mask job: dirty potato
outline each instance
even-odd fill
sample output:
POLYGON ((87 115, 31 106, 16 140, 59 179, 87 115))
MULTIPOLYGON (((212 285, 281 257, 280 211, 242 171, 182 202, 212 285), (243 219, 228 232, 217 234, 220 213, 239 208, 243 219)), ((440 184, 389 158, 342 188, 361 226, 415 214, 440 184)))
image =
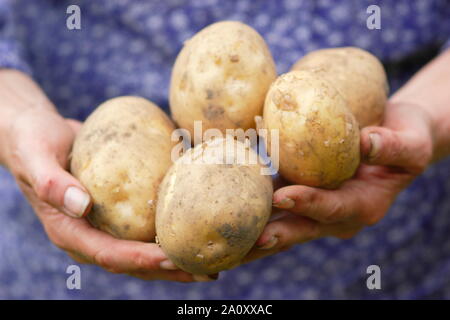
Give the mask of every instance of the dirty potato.
POLYGON ((330 82, 344 98, 359 124, 361 128, 372 125, 378 125, 382 122, 389 89, 385 71, 379 60, 369 52, 355 47, 344 47, 340 48, 324 49, 311 52, 295 63, 291 70, 300 70, 312 68, 316 69, 321 76, 330 82))
POLYGON ((271 211, 273 189, 271 177, 267 175, 262 175, 262 166, 257 162, 258 156, 253 150, 242 143, 231 138, 209 140, 191 149, 175 162, 165 177, 159 189, 156 220, 157 238, 163 250, 174 263, 182 269, 193 274, 213 274, 237 265, 253 246, 267 222, 271 211), (227 144, 236 152, 228 152, 226 158, 224 149, 227 144))
POLYGON ((155 105, 146 99, 137 97, 119 97, 107 101, 102 104, 91 114, 83 125, 75 141, 72 153, 71 171, 88 190, 93 200, 93 206, 88 218, 91 223, 101 230, 105 231, 118 238, 124 239, 146 241, 154 241, 155 233, 154 221, 155 217, 157 189, 171 163, 170 155, 172 146, 171 135, 174 125, 166 115, 155 105))
POLYGON ((279 141, 271 141, 269 133, 267 141, 269 152, 274 147, 270 143, 279 143, 279 169, 282 176, 293 183, 317 187, 334 188, 347 179, 352 177, 359 164, 359 131, 357 122, 347 106, 345 101, 332 85, 313 70, 304 70, 300 71, 292 71, 281 76, 273 83, 267 95, 264 108, 263 125, 267 130, 279 130, 279 141))
POLYGON ((193 137, 195 120, 202 120, 203 129, 216 128, 225 133, 225 129, 234 129, 239 128, 246 129, 255 127, 254 117, 261 114, 266 93, 270 85, 276 78, 275 66, 270 52, 263 38, 252 28, 242 23, 233 21, 226 21, 213 24, 203 29, 185 43, 176 60, 172 73, 170 89, 170 107, 173 118, 180 127, 188 129, 193 137))

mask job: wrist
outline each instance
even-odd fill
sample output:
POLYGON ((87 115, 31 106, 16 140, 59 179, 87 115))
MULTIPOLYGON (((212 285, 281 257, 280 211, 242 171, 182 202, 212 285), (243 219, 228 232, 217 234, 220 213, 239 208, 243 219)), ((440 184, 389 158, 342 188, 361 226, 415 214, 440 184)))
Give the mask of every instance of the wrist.
POLYGON ((0 99, 1 103, 0 108, 0 165, 8 166, 9 159, 11 155, 11 146, 17 138, 13 135, 14 128, 19 128, 18 121, 25 115, 31 111, 58 113, 56 109, 36 83, 26 73, 11 69, 2 69, 0 72, 0 99))
POLYGON ((59 120, 63 121, 63 118, 51 108, 22 108, 12 113, 14 115, 0 126, 0 164, 4 166, 15 175, 23 164, 21 159, 24 152, 33 148, 35 143, 40 143, 44 142, 38 138, 41 134, 43 130, 52 127, 54 122, 59 120))

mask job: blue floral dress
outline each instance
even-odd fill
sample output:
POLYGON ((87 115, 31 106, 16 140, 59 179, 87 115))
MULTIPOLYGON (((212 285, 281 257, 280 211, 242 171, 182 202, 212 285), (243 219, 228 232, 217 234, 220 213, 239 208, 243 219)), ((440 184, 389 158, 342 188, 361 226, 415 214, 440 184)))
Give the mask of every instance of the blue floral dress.
MULTIPOLYGON (((153 101, 166 111, 171 67, 184 41, 206 25, 221 20, 240 20, 256 28, 268 42, 280 73, 286 72, 293 63, 307 52, 324 47, 355 46, 368 50, 383 59, 393 92, 422 65, 449 45, 450 29, 450 0, 395 1, 357 0, 339 1, 325 0, 227 1, 219 0, 167 1, 129 0, 39 0, 0 0, 0 67, 17 68, 33 76, 64 116, 84 120, 103 100, 120 95, 141 95, 153 101), (81 29, 69 30, 66 25, 68 5, 79 5, 81 12, 81 29), (367 29, 367 19, 372 13, 366 9, 373 4, 380 6, 381 29, 367 29)), ((81 290, 68 290, 66 268, 74 262, 49 241, 41 225, 8 172, 0 167, 0 298, 51 299, 69 298, 172 299, 233 299, 437 298, 450 298, 450 158, 431 167, 400 195, 385 218, 377 225, 366 229, 351 240, 323 239, 300 245, 288 251, 223 273, 217 282, 184 284, 161 281, 148 282, 123 275, 111 274, 96 266, 81 265, 81 290), (378 265, 381 269, 381 290, 369 290, 366 285, 368 265, 378 265)))

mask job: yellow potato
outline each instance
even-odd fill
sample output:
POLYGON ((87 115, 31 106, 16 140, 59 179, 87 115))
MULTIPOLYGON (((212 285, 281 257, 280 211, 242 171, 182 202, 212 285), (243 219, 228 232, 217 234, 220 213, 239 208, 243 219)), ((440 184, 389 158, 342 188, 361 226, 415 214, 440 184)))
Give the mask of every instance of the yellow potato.
POLYGON ((262 167, 258 162, 249 160, 251 155, 257 160, 257 154, 242 143, 231 138, 227 139, 221 138, 209 140, 189 150, 174 163, 162 182, 158 195, 156 222, 157 238, 163 250, 178 267, 193 274, 213 274, 239 264, 257 240, 268 220, 271 211, 273 190, 271 176, 261 174, 262 167), (238 150, 226 162, 223 153, 225 141, 231 141, 230 144, 238 150), (247 158, 237 156, 247 154, 247 158), (188 159, 193 159, 192 163, 187 163, 188 159))
POLYGON ((154 221, 155 217, 157 190, 160 183, 171 164, 171 134, 175 127, 166 114, 155 105, 146 99, 137 97, 119 97, 107 101, 100 105, 87 119, 77 137, 72 152, 71 171, 88 190, 93 199, 93 207, 88 216, 89 221, 99 229, 105 231, 118 238, 124 239, 146 241, 154 241, 155 233, 154 221))
POLYGON ((368 52, 358 48, 352 47, 345 47, 341 48, 324 49, 311 52, 295 63, 291 70, 301 70, 313 68, 324 78, 329 81, 346 100, 348 106, 354 115, 361 128, 372 125, 378 125, 382 123, 388 93, 389 91, 386 74, 382 65, 378 59, 368 52))
MULTIPOLYGON (((279 169, 282 176, 291 182, 315 187, 334 188, 347 179, 352 177, 359 164, 359 131, 357 122, 347 106, 345 101, 332 85, 313 70, 304 70, 300 71, 292 71, 281 76, 273 83, 267 95, 264 108, 263 125, 267 130, 279 130, 279 169)), ((266 148, 270 151, 276 141, 271 141, 269 134, 266 148)))
POLYGON ((276 78, 275 66, 270 52, 264 40, 254 29, 240 22, 226 21, 216 23, 206 27, 185 43, 176 60, 172 73, 170 89, 170 107, 173 118, 180 127, 188 129, 193 137, 195 119, 202 121, 203 129, 216 128, 225 133, 225 129, 234 129, 239 128, 246 129, 255 127, 254 117, 261 114, 266 93, 270 85, 276 78))

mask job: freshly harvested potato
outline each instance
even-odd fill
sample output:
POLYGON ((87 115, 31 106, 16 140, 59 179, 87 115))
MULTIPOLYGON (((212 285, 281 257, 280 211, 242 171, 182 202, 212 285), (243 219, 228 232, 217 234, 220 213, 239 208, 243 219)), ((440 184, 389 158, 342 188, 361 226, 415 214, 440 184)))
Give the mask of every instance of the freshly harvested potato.
POLYGON ((359 164, 359 129, 355 118, 347 107, 344 99, 330 83, 313 70, 303 70, 301 71, 292 71, 281 76, 273 83, 266 97, 264 110, 263 127, 269 130, 279 130, 279 141, 271 141, 269 133, 267 141, 267 150, 272 150, 272 143, 279 142, 279 170, 282 176, 291 182, 315 187, 334 188, 347 179, 352 177, 359 164))
POLYGON ((261 174, 262 167, 256 160, 252 162, 250 157, 257 159, 257 154, 244 144, 232 138, 220 138, 206 141, 189 150, 175 162, 166 175, 159 189, 156 220, 157 239, 163 250, 178 267, 193 274, 213 274, 232 267, 239 263, 255 243, 267 222, 271 211, 273 190, 271 176, 261 174), (227 153, 228 161, 224 155, 224 149, 227 144, 235 149, 235 153, 227 153))
POLYGON ((315 68, 320 75, 331 83, 344 98, 359 124, 361 128, 372 125, 380 125, 383 119, 386 101, 389 90, 385 71, 379 60, 369 52, 355 47, 345 47, 341 48, 324 49, 311 52, 294 64, 291 70, 302 70, 311 68, 315 68))
POLYGON ((93 203, 92 211, 88 215, 89 221, 99 229, 105 231, 118 238, 131 240, 148 241, 154 241, 155 233, 155 218, 157 189, 165 174, 171 165, 171 151, 173 144, 171 140, 171 134, 175 127, 169 118, 153 103, 143 98, 127 96, 109 100, 100 105, 88 118, 82 127, 75 141, 72 152, 71 171, 87 189, 92 197, 93 203))
POLYGON ((202 121, 203 129, 216 128, 220 130, 225 134, 225 129, 246 129, 255 127, 254 117, 262 114, 264 99, 270 85, 276 78, 275 65, 270 52, 263 38, 252 28, 242 23, 233 21, 225 21, 216 23, 206 27, 185 43, 176 60, 172 73, 170 89, 170 106, 173 119, 181 127, 190 131, 192 138, 194 133, 194 120, 202 121))

